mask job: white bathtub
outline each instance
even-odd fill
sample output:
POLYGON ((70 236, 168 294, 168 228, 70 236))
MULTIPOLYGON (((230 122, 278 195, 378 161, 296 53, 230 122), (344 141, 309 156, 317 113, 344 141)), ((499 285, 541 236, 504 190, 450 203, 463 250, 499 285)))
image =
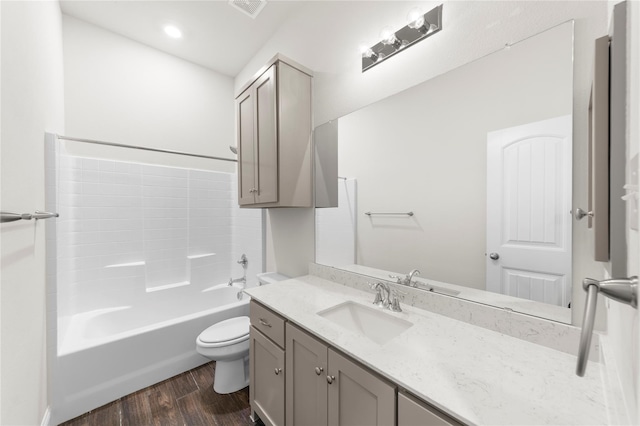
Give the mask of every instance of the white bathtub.
POLYGON ((75 315, 71 318, 61 320, 58 326, 62 333, 58 345, 53 392, 53 418, 56 423, 65 421, 133 392, 193 368, 208 361, 196 352, 196 339, 199 333, 211 325, 224 319, 249 314, 249 297, 237 300, 238 289, 222 284, 207 289, 195 295, 168 292, 150 297, 143 306, 126 306, 103 309, 75 315))

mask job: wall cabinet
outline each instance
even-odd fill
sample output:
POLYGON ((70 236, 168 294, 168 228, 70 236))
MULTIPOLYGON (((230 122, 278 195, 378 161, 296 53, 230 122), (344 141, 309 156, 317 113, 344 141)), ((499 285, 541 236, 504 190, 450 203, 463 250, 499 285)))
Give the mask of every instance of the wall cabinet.
POLYGON ((311 87, 311 73, 294 62, 277 55, 241 93, 236 99, 238 163, 238 198, 240 207, 312 207, 311 87))
POLYGON ((287 379, 286 394, 286 425, 393 425, 395 421, 395 387, 293 325, 287 322, 286 329, 286 375, 287 379))

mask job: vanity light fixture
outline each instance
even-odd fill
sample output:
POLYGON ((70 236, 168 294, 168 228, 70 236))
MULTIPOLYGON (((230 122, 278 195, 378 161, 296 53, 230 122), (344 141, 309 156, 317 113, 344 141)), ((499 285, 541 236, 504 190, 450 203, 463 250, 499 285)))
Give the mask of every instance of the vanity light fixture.
POLYGON ((182 31, 178 28, 175 26, 171 25, 168 25, 164 26, 164 31, 167 36, 172 37, 170 38, 178 39, 182 38, 182 31))
POLYGON ((387 59, 405 48, 410 46, 438 32, 442 29, 442 4, 424 14, 417 8, 412 9, 407 16, 408 24, 404 27, 394 32, 391 28, 385 26, 380 35, 381 41, 370 47, 361 48, 362 64, 362 72, 363 72, 387 59))

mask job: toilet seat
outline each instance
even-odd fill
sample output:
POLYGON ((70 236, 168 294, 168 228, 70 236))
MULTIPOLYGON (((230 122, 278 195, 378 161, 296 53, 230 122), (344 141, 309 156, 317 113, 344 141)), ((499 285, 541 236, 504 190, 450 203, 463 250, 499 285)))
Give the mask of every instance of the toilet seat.
POLYGON ((241 316, 228 319, 215 324, 204 330, 198 337, 198 344, 202 346, 211 348, 216 347, 228 346, 248 340, 249 336, 250 320, 248 316, 241 316))

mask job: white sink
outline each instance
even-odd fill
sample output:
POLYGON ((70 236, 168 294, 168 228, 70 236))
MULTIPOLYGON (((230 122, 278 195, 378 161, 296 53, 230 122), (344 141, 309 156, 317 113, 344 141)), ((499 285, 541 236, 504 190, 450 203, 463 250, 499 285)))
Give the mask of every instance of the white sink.
POLYGON ((389 315, 379 308, 370 307, 348 301, 316 313, 322 317, 327 319, 348 330, 365 336, 376 343, 383 345, 409 328, 413 325, 411 322, 389 315))

